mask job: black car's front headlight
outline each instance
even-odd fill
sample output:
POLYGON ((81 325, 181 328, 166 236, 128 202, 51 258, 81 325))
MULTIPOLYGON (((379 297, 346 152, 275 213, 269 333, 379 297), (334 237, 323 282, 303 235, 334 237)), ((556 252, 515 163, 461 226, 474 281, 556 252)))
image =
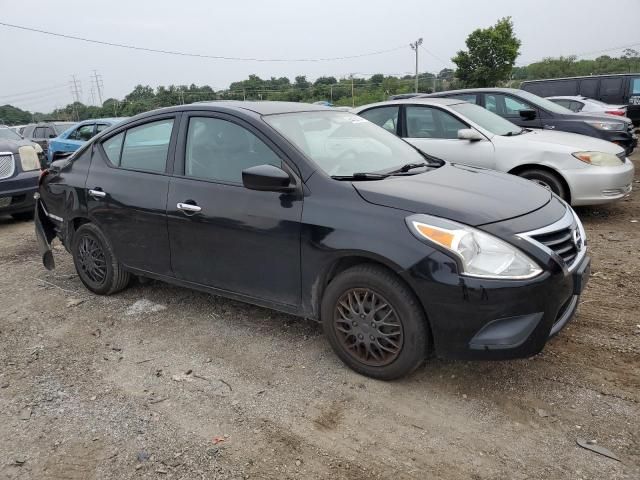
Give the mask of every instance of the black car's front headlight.
POLYGON ((588 124, 599 130, 614 131, 622 131, 626 130, 626 124, 622 122, 600 121, 584 121, 588 124))
POLYGON ((518 249, 494 236, 463 224, 444 219, 423 214, 419 214, 406 217, 406 223, 413 235, 422 241, 426 241, 442 247, 456 255, 459 259, 463 269, 462 274, 475 277, 503 279, 525 279, 532 278, 540 274, 542 270, 534 261, 518 249))

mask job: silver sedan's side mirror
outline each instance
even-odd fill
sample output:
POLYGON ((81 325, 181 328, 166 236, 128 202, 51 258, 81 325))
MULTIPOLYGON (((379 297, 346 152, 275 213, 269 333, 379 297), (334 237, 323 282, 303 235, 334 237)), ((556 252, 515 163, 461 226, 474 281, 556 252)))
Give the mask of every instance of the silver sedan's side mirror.
POLYGON ((478 141, 483 139, 484 137, 477 131, 473 129, 462 129, 458 130, 458 139, 463 140, 474 141, 478 141))

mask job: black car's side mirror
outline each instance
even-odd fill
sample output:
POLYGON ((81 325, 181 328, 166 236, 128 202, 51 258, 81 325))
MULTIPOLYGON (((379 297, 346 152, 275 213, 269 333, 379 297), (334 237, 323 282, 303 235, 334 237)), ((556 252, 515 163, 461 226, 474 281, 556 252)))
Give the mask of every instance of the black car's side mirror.
POLYGON ((519 111, 519 114, 522 119, 527 120, 533 120, 536 118, 537 114, 536 110, 532 109, 524 109, 519 111))
POLYGON ((272 165, 266 164, 248 168, 242 171, 242 178, 244 187, 248 189, 262 191, 287 192, 291 191, 295 188, 291 184, 291 179, 288 173, 281 169, 272 165))

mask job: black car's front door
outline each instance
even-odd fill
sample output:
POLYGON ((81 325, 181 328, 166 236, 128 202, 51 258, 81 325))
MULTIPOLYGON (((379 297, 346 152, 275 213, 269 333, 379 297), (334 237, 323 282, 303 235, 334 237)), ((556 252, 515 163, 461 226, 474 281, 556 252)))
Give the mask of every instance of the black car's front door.
POLYGON ((172 136, 173 126, 178 122, 174 115, 153 118, 119 132, 94 145, 93 155, 85 190, 89 216, 103 231, 111 243, 120 262, 128 267, 164 275, 171 275, 169 244, 167 228, 166 207, 169 179, 166 173, 167 159, 171 159, 176 132, 172 136))
POLYGON ((513 96, 500 93, 484 93, 484 100, 485 108, 490 111, 499 115, 517 125, 526 128, 542 128, 541 113, 539 109, 527 102, 519 98, 513 96), (521 116, 520 112, 526 110, 534 110, 536 113, 535 118, 526 118, 521 116))
POLYGON ((247 124, 233 117, 194 113, 183 118, 179 142, 176 151, 176 171, 170 182, 167 208, 172 268, 177 278, 226 291, 274 303, 295 306, 300 304, 300 224, 302 208, 302 196, 298 193, 283 193, 249 190, 242 186, 242 170, 252 166, 267 164, 279 166, 295 175, 276 148, 267 138, 247 124))

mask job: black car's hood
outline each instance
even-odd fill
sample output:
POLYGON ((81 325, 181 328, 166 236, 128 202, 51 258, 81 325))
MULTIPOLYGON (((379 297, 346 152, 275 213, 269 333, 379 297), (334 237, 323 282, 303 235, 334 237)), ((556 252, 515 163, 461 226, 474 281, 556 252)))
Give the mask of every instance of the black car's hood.
POLYGON ((550 192, 532 182, 510 175, 494 171, 464 165, 447 163, 441 167, 425 173, 407 176, 394 176, 382 180, 353 182, 354 187, 365 201, 375 204, 417 213, 424 213, 460 222, 472 226, 476 226, 517 217, 538 209, 547 204, 552 197, 550 192))

